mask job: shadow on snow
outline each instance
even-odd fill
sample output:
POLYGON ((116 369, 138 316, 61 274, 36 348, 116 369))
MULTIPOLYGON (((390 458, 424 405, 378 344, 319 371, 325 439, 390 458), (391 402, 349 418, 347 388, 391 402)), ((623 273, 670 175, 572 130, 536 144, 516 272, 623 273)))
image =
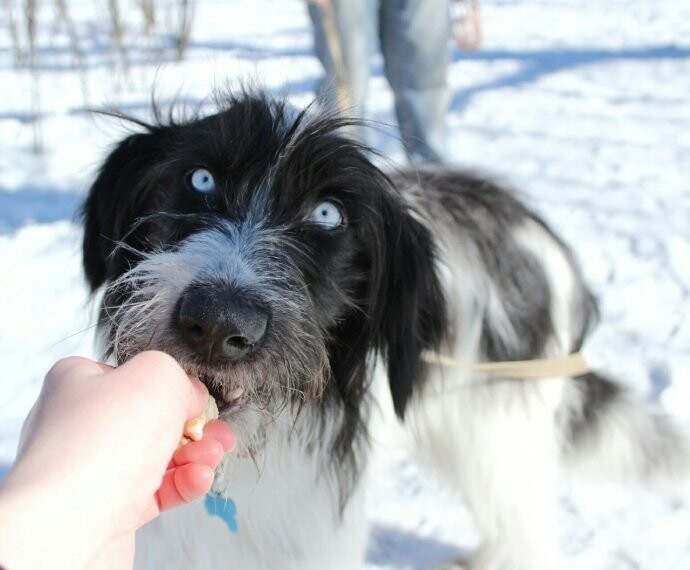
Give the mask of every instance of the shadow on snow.
POLYGON ((416 570, 427 570, 448 561, 467 560, 468 553, 463 551, 457 546, 439 541, 429 537, 422 537, 406 531, 386 526, 376 525, 370 531, 370 544, 367 555, 367 562, 378 565, 391 566, 400 566, 416 570))
POLYGON ((65 220, 76 220, 78 210, 84 198, 83 194, 64 192, 48 188, 26 187, 20 190, 10 192, 0 188, 0 235, 15 231, 27 225, 38 223, 50 223, 65 220))
POLYGON ((626 61, 652 61, 674 59, 685 59, 690 57, 690 49, 671 46, 654 46, 656 47, 613 49, 588 49, 528 50, 482 50, 475 52, 462 52, 454 50, 452 61, 483 61, 487 62, 500 61, 517 61, 523 64, 519 70, 456 92, 452 99, 450 108, 457 111, 465 107, 474 95, 482 92, 509 87, 519 86, 534 82, 547 75, 582 66, 595 64, 626 61))

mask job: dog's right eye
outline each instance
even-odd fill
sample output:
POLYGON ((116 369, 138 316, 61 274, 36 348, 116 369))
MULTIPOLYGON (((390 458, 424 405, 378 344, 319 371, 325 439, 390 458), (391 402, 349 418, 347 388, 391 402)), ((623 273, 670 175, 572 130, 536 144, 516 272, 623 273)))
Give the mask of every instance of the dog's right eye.
POLYGON ((212 174, 206 169, 201 168, 193 171, 190 176, 190 182, 195 191, 203 193, 209 193, 215 190, 215 181, 212 174))
POLYGON ((337 206, 330 202, 326 201, 317 205, 311 214, 310 219, 311 222, 327 230, 332 230, 342 225, 343 221, 343 217, 341 212, 337 206))

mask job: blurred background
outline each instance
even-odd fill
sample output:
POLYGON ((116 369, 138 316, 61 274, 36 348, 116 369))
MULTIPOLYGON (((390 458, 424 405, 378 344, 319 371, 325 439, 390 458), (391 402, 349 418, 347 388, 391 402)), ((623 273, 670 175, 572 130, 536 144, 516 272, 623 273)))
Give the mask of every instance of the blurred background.
MULTIPOLYGON (((602 323, 585 348, 588 360, 621 380, 644 397, 656 400, 681 421, 690 421, 690 0, 480 0, 481 43, 476 50, 462 50, 449 37, 447 162, 484 169, 515 186, 575 250, 602 305, 602 323)), ((249 80, 301 107, 313 99, 323 71, 315 52, 306 2, 295 0, 1 0, 0 5, 0 413, 0 476, 12 461, 22 421, 35 398, 45 372, 56 359, 71 354, 93 355, 93 316, 80 266, 81 229, 75 215, 104 152, 133 127, 120 121, 86 112, 85 108, 118 110, 146 119, 153 91, 160 102, 181 101, 195 108, 212 109, 209 97, 213 89, 249 80)), ((597 484, 577 483, 563 489, 564 546, 579 569, 687 570, 690 566, 690 507, 597 484)), ((426 568, 471 549, 477 538, 458 498, 448 496, 414 466, 401 446, 376 459, 369 509, 372 537, 367 568, 426 568)), ((381 56, 374 55, 364 113, 385 126, 370 134, 369 142, 393 163, 407 160, 396 131, 392 92, 385 78, 381 56)))

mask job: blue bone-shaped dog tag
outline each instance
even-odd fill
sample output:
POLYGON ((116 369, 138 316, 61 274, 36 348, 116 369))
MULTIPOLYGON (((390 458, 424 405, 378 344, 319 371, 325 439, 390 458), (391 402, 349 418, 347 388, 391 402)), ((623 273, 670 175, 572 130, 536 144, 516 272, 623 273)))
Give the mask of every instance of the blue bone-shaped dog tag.
POLYGON ((213 494, 206 494, 204 501, 204 505, 207 513, 212 516, 216 516, 222 519, 228 528, 233 533, 238 533, 237 512, 237 507, 233 500, 213 494))

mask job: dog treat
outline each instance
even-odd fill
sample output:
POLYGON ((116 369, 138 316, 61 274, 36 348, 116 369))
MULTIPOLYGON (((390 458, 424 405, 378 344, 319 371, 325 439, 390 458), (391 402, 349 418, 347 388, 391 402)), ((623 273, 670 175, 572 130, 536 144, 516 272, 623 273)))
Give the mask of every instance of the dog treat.
POLYGON ((191 441, 199 441, 202 439, 204 426, 209 422, 219 418, 219 413, 215 399, 209 394, 204 412, 199 416, 190 420, 185 423, 183 434, 178 445, 178 449, 182 447, 191 441))

